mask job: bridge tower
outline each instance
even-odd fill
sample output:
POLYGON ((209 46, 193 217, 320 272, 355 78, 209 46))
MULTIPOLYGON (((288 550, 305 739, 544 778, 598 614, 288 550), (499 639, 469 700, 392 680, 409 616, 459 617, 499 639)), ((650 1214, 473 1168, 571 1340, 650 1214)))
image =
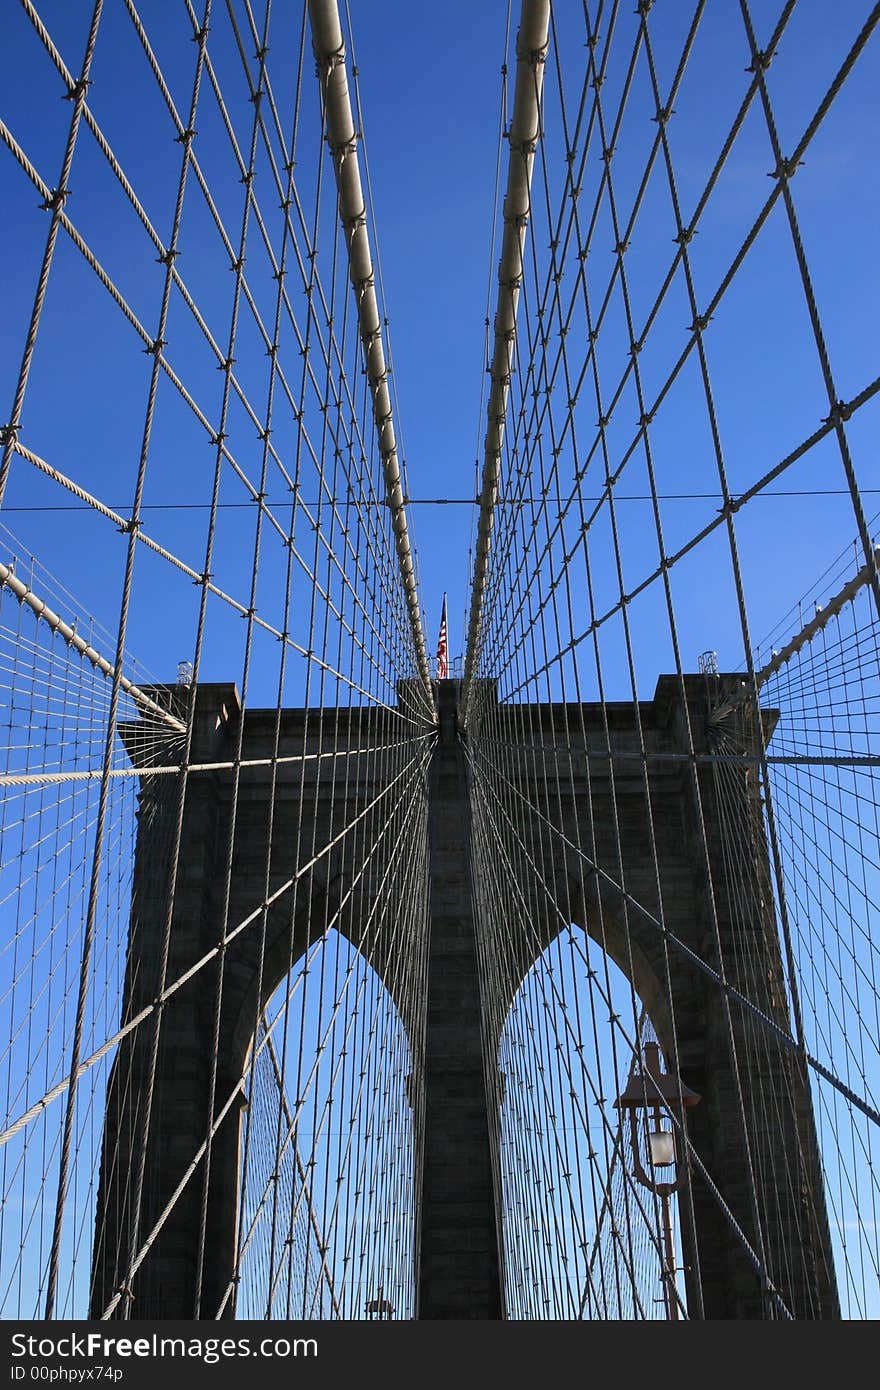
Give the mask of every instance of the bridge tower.
MULTIPOLYGON (((554 893, 578 925, 600 942, 628 975, 649 1012, 667 1058, 673 1055, 673 1018, 682 1079, 703 1098, 686 1122, 694 1154, 690 1202, 682 1204, 682 1245, 690 1314, 718 1318, 767 1317, 775 1293, 799 1319, 838 1316, 832 1254, 808 1081, 796 1053, 754 1045, 763 1024, 736 1000, 741 995, 788 1034, 788 1006, 753 759, 735 766, 741 813, 732 830, 713 785, 711 704, 730 677, 660 678, 653 700, 638 707, 659 862, 652 863, 640 748, 633 705, 541 705, 530 709, 532 725, 575 773, 564 796, 536 779, 526 749, 516 748, 519 708, 496 706, 494 729, 509 738, 537 828, 555 826, 559 845, 592 844, 594 861, 588 872, 574 850, 556 855, 554 893), (713 919, 699 867, 699 839, 684 703, 693 737, 707 845, 716 889, 713 919), (738 1066, 747 1079, 745 1127, 736 1104, 737 1082, 723 1018, 724 991, 730 999, 738 1066), (724 861, 731 856, 753 876, 736 894, 724 892, 724 861), (755 1168, 774 1199, 754 1212, 755 1168), (615 821, 620 825, 625 901, 620 889, 615 821), (719 990, 716 925, 727 974, 719 990), (768 1279, 755 1270, 759 1250, 768 1279)), ((351 814, 356 784, 314 760, 305 775, 280 775, 267 839, 268 758, 275 711, 240 711, 234 686, 203 685, 196 690, 192 760, 227 766, 189 779, 166 978, 180 980, 208 950, 225 957, 222 1014, 214 1020, 215 973, 201 969, 162 1005, 155 1063, 148 1053, 156 1031, 138 1027, 121 1044, 108 1089, 93 1266, 92 1316, 99 1316, 116 1294, 115 1316, 158 1318, 233 1316, 242 1098, 207 1124, 208 1071, 216 1044, 218 1073, 230 1095, 243 1077, 256 1016, 302 953, 308 930, 348 901, 338 926, 361 951, 366 946, 393 998, 398 984, 393 950, 380 932, 368 933, 353 862, 334 851, 268 908, 264 950, 246 929, 217 949, 217 888, 231 810, 230 746, 244 718, 230 920, 241 921, 291 877, 290 848, 303 821, 327 844, 351 814), (212 1149, 206 1210, 200 1181, 189 1181, 166 1222, 162 1214, 202 1151, 210 1128, 212 1149), (133 1230, 134 1186, 141 1156, 144 1171, 138 1231, 133 1230), (145 1117, 142 1083, 153 1065, 152 1112, 145 1117), (144 1254, 130 1283, 124 1275, 137 1249, 144 1254), (195 1266, 204 1221, 204 1267, 195 1266), (262 882, 271 847, 272 880, 262 882)), ((419 791, 428 820, 430 941, 425 1046, 403 996, 398 1002, 411 1043, 414 1102, 423 1120, 424 1146, 416 1243, 420 1319, 502 1318, 504 1256, 498 1137, 500 1086, 479 961, 479 800, 473 784, 475 761, 459 722, 460 681, 437 684, 438 734, 419 791)), ((174 818, 173 777, 143 778, 123 1023, 156 1000, 166 919, 162 894, 174 818)), ((282 712, 282 745, 305 753, 320 747, 323 720, 358 748, 372 736, 372 710, 282 712)), ((521 979, 550 941, 522 940, 521 979)), ((749 750, 745 719, 736 715, 743 754, 749 750)))

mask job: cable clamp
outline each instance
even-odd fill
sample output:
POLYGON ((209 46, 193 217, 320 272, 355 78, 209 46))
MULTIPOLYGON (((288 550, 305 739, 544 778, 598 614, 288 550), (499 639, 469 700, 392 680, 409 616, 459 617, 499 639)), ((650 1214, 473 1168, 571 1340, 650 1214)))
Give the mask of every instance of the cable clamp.
POLYGON ((344 44, 341 44, 338 48, 316 58, 316 71, 319 76, 323 76, 328 79, 334 70, 339 67, 344 67, 346 57, 344 44))
POLYGON ((333 141, 328 134, 327 142, 333 156, 343 158, 346 154, 355 155, 357 152, 358 136, 356 131, 351 139, 339 141, 333 141))
POLYGON ((842 401, 837 401, 831 410, 828 417, 823 418, 822 423, 836 426, 849 420, 852 414, 852 405, 842 401))
POLYGON ((65 200, 69 196, 70 190, 65 188, 58 188, 52 190, 49 196, 39 205, 41 210, 60 211, 63 207, 65 200))
POLYGON ((759 71, 766 71, 769 67, 775 54, 775 50, 755 50, 753 62, 744 70, 749 73, 756 73, 759 71))
POLYGON ((774 179, 791 179, 796 172, 797 168, 802 165, 803 161, 792 159, 780 158, 775 170, 771 172, 768 176, 774 179))
POLYGON ((82 76, 73 83, 68 84, 68 89, 62 99, 67 100, 74 100, 86 94, 91 83, 90 79, 82 76))
POLYGON ((517 152, 524 157, 528 157, 534 155, 540 139, 537 135, 530 138, 524 138, 520 140, 509 140, 510 149, 517 152))
POLYGON ((364 204, 360 211, 354 213, 349 216, 343 214, 340 219, 345 228, 353 231, 360 227, 366 227, 366 208, 364 204))
POLYGON ((535 68, 545 63, 549 47, 549 39, 542 47, 534 49, 526 50, 520 52, 517 45, 517 61, 526 63, 531 67, 535 68))

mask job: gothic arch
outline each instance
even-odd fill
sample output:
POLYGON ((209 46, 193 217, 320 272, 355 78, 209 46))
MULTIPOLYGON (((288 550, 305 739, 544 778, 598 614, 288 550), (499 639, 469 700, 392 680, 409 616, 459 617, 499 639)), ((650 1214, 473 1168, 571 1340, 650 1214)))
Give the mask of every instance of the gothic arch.
POLYGON ((331 928, 310 946, 268 999, 246 1060, 247 1103, 239 1166, 239 1280, 236 1307, 237 1317, 361 1318, 371 1297, 393 1293, 395 1316, 411 1317, 415 1290, 413 1261, 415 1214, 412 1200, 415 1165, 410 1046, 401 1016, 381 976, 341 931, 331 928), (368 1289, 346 1274, 352 1250, 366 1250, 368 1289))
MULTIPOLYGON (((613 1102, 625 1083, 636 1047, 655 1034, 647 1009, 630 979, 643 964, 630 971, 628 959, 620 963, 598 937, 574 922, 557 932, 521 979, 500 1032, 497 1060, 501 1079, 498 1134, 507 1316, 514 1319, 543 1317, 632 1319, 660 1316, 663 1290, 659 1226, 652 1198, 630 1176, 628 1133, 613 1102), (532 1185, 521 1183, 522 1170, 532 1172, 532 1185), (611 1025, 609 1013, 619 1016, 620 1028, 611 1025)), ((616 922, 613 937, 606 919, 606 941, 621 945, 623 928, 616 922)))

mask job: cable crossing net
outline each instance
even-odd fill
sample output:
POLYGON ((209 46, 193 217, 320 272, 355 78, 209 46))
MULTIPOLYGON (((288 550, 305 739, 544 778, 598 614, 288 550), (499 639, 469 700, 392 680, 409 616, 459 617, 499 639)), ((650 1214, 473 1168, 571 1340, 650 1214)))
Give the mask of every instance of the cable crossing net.
POLYGON ((65 12, 27 2, 4 19, 31 84, 1 127, 17 253, 32 291, 6 323, 19 357, 9 361, 0 489, 6 506, 41 514, 29 545, 2 531, 3 714, 2 989, 5 1096, 2 1133, 0 1309, 5 1317, 226 1317, 363 1318, 376 1299, 411 1317, 419 1142, 418 1091, 426 924, 424 775, 433 723, 378 268, 374 264, 358 99, 334 4, 99 3, 65 12), (131 651, 153 659, 163 679, 146 677, 131 651), (230 1213, 217 1248, 215 1208, 230 1213))
POLYGON ((877 280, 860 250, 871 234, 844 107, 859 108, 877 75, 877 7, 856 7, 830 36, 809 7, 736 5, 592 4, 572 8, 525 2, 504 56, 493 264, 486 324, 486 379, 462 703, 472 786, 479 939, 485 989, 487 1086, 498 1096, 497 1203, 510 1317, 876 1316, 880 1262, 876 1224, 879 1073, 877 944, 878 558, 872 528, 876 363, 867 362, 854 300, 877 280), (646 1128, 674 1137, 677 1166, 651 1165, 646 1128), (853 174, 828 192, 833 151, 846 147, 853 174), (833 266, 853 254, 853 290, 841 296, 833 266), (654 1081, 648 1057, 658 1058, 668 1094, 654 1081))

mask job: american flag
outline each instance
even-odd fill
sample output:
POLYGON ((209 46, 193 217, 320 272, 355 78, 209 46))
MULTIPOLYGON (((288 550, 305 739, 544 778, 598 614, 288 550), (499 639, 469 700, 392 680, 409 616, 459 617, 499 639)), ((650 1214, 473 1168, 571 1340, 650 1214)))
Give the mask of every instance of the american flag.
POLYGON ((447 620, 447 598, 444 592, 441 621, 438 639, 436 662, 437 679, 440 680, 448 678, 447 620))

